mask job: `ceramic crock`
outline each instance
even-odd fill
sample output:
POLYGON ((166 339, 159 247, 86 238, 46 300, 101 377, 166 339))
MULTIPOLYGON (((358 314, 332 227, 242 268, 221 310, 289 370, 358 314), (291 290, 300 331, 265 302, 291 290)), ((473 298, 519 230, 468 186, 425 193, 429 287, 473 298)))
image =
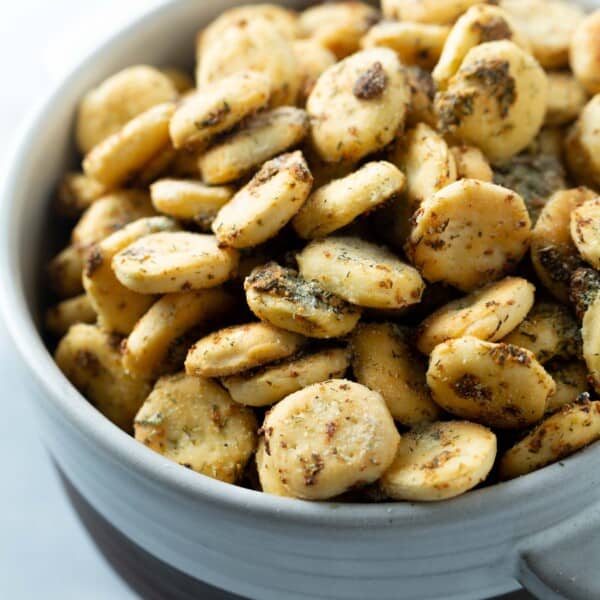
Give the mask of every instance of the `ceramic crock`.
MULTIPOLYGON (((356 505, 306 502, 274 497, 212 480, 170 462, 134 441, 91 407, 57 369, 39 334, 38 303, 42 290, 40 266, 52 243, 49 203, 61 173, 75 164, 76 154, 71 142, 75 107, 82 94, 105 77, 126 66, 139 63, 184 65, 192 59, 194 33, 222 10, 241 3, 229 0, 178 0, 161 5, 126 27, 84 60, 43 102, 20 136, 4 181, 0 214, 0 304, 14 344, 24 364, 23 375, 45 445, 62 472, 79 494, 121 534, 158 560, 193 578, 256 600, 342 599, 346 600, 467 599, 488 597, 525 587, 541 599, 593 600, 600 597, 600 444, 596 444, 566 460, 519 479, 475 491, 445 503, 356 505)), ((300 7, 302 2, 281 2, 300 7)))

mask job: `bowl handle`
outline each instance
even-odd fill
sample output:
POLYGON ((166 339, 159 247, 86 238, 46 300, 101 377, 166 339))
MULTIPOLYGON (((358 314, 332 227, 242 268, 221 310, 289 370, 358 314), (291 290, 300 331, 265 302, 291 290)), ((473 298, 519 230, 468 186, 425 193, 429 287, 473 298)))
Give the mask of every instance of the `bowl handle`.
POLYGON ((545 600, 583 600, 600 599, 600 572, 597 568, 600 564, 600 505, 596 504, 591 507, 547 530, 525 540, 518 549, 518 557, 515 575, 521 585, 537 598, 545 600))

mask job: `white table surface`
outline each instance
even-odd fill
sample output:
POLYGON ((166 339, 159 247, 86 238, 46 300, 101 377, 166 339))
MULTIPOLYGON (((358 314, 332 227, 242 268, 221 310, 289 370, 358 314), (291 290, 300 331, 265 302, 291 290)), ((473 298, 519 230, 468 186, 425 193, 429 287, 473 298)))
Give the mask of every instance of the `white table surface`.
MULTIPOLYGON (((20 382, 21 374, 15 365, 11 346, 4 326, 0 322, 0 378, 3 392, 0 425, 0 566, 0 598, 4 600, 28 600, 36 598, 47 600, 129 600, 137 598, 110 569, 81 526, 66 499, 46 453, 38 440, 32 409, 25 398, 20 382)), ((30 106, 89 48, 118 24, 157 0, 2 0, 0 4, 0 71, 2 78, 0 97, 0 165, 6 154, 16 128, 25 117, 30 106)))

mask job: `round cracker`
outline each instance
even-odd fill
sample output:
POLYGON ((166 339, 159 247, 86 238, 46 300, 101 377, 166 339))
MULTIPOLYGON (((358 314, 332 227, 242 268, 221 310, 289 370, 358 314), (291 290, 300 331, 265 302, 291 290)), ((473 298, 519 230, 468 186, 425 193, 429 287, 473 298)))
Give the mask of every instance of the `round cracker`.
POLYGON ((492 431, 478 424, 464 421, 446 421, 421 426, 403 435, 393 462, 380 480, 379 485, 385 495, 395 500, 416 501, 438 501, 454 497, 471 489, 486 479, 494 463, 497 447, 496 437, 492 431))
POLYGON ((163 232, 150 234, 131 244, 112 258, 112 267, 118 279, 125 287, 142 294, 158 294, 214 287, 230 279, 235 272, 239 258, 238 254, 234 249, 220 248, 217 240, 213 235, 179 232, 163 232))
POLYGON ((477 45, 468 51, 455 75, 450 78, 444 91, 436 93, 435 105, 441 131, 451 135, 463 142, 478 146, 492 162, 502 162, 526 148, 533 140, 543 124, 545 114, 547 91, 547 79, 544 71, 532 56, 510 41, 502 40, 477 45))
POLYGON ((411 94, 403 67, 395 52, 387 48, 372 48, 357 53, 332 66, 321 75, 307 101, 306 107, 311 120, 311 141, 322 158, 328 162, 357 161, 365 156, 383 148, 393 140, 397 131, 402 128, 411 94))
POLYGON ((501 479, 511 479, 534 471, 568 456, 600 438, 600 401, 591 402, 584 397, 582 401, 564 405, 559 411, 548 417, 530 433, 502 456, 499 462, 499 475, 501 479))
POLYGON ((486 342, 473 337, 464 337, 438 344, 432 352, 427 377, 427 382, 435 402, 451 414, 493 427, 504 428, 520 428, 534 423, 541 419, 544 413, 547 398, 555 391, 555 384, 550 376, 528 350, 507 344, 486 342))
POLYGON ((420 302, 425 285, 417 270, 400 260, 390 250, 355 237, 330 237, 312 242, 296 256, 300 272, 305 279, 317 281, 327 290, 349 302, 361 306, 382 309, 399 309, 420 302))
POLYGON ((253 270, 244 283, 248 306, 257 317, 278 327, 310 337, 321 338, 341 337, 352 331, 360 318, 361 312, 359 308, 349 304, 337 296, 327 291, 314 281, 307 281, 294 270, 283 268, 272 262, 253 270))
POLYGON ((232 483, 238 479, 257 446, 257 421, 252 411, 233 402, 226 391, 214 382, 198 377, 191 377, 182 373, 160 378, 135 417, 135 438, 153 450, 186 467, 213 478, 232 483))
POLYGON ((392 462, 400 437, 395 428, 392 418, 382 397, 364 386, 344 379, 334 379, 307 387, 283 399, 268 412, 262 427, 265 443, 265 451, 270 457, 270 462, 289 495, 313 500, 330 498, 340 494, 355 486, 367 484, 379 478, 392 462))
POLYGON ((245 248, 255 246, 266 241, 276 235, 299 211, 309 195, 313 183, 313 179, 301 151, 296 151, 278 156, 264 164, 258 173, 221 208, 212 224, 212 229, 221 245, 236 248, 245 248))
POLYGON ((297 352, 306 341, 302 336, 273 326, 266 323, 251 323, 226 328, 212 333, 199 340, 190 348, 186 361, 186 372, 191 375, 197 375, 207 377, 220 377, 238 373, 288 357, 297 352))
POLYGON ((487 285, 464 297, 453 301, 441 307, 426 318, 421 324, 418 331, 417 344, 418 349, 425 354, 430 354, 439 343, 465 336, 470 336, 489 341, 498 341, 520 324, 533 306, 535 287, 526 280, 518 277, 508 277, 487 285))
POLYGON ((465 291, 470 291, 500 277, 515 267, 527 251, 529 245, 531 224, 525 204, 520 196, 508 189, 490 183, 467 179, 463 179, 447 186, 423 202, 413 217, 414 225, 407 243, 407 253, 412 262, 429 282, 443 281, 465 291))
POLYGON ((373 209, 402 191, 405 185, 406 178, 398 168, 386 161, 368 162, 357 170, 342 178, 336 179, 314 191, 309 197, 291 223, 295 230, 302 238, 309 239, 326 235, 352 222, 356 217, 373 209))
POLYGON ((287 106, 263 112, 247 120, 241 129, 224 138, 202 155, 199 160, 199 166, 203 181, 213 185, 233 182, 261 166, 264 162, 293 147, 297 146, 308 133, 309 123, 306 112, 298 108, 287 106))
POLYGON ((343 377, 349 365, 349 352, 344 348, 330 348, 292 358, 272 366, 268 365, 255 371, 224 377, 221 381, 235 401, 245 405, 259 407, 275 404, 286 396, 315 383, 319 383, 328 379, 343 377))

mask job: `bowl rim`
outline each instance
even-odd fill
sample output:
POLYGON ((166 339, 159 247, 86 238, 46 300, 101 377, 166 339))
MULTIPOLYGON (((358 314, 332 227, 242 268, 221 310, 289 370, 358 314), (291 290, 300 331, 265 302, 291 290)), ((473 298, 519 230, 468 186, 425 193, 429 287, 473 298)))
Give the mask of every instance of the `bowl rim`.
POLYGON ((4 286, 0 299, 0 310, 11 338, 23 362, 63 416, 91 442, 136 473, 178 494, 258 516, 325 526, 330 525, 387 527, 392 523, 414 523, 452 522, 503 512, 516 503, 526 507, 527 501, 542 490, 547 494, 566 486, 586 468, 591 468, 600 449, 600 443, 581 451, 568 458, 523 477, 474 490, 452 499, 433 503, 390 502, 370 504, 364 503, 313 502, 275 496, 215 480, 184 468, 149 449, 121 430, 88 403, 59 370, 43 341, 27 305, 23 275, 18 266, 18 250, 25 228, 18 229, 19 190, 23 180, 19 168, 34 147, 40 143, 39 133, 47 116, 60 101, 64 91, 106 52, 115 52, 124 41, 154 23, 186 2, 167 0, 147 10, 140 16, 134 18, 99 44, 71 69, 36 106, 20 127, 13 152, 8 154, 9 169, 0 189, 0 285, 4 286), (485 513, 480 509, 485 503, 485 513))

